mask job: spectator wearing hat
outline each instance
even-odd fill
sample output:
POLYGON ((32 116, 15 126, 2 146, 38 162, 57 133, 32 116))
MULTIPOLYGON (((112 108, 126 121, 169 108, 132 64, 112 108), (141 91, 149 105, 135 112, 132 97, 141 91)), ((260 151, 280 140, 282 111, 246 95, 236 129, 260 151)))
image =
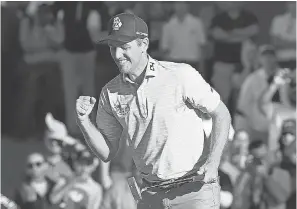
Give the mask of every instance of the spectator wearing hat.
POLYGON ((295 0, 290 2, 286 2, 286 13, 278 15, 274 17, 271 24, 270 33, 272 40, 272 42, 275 46, 277 50, 277 56, 280 66, 284 68, 295 69, 296 67, 296 4, 295 0))
POLYGON ((98 209, 101 203, 102 199, 102 188, 97 182, 92 179, 91 175, 92 173, 98 165, 99 161, 87 150, 85 146, 81 144, 78 144, 73 147, 74 151, 73 153, 76 153, 75 159, 73 162, 74 176, 71 178, 66 178, 62 181, 54 188, 52 193, 50 197, 50 201, 54 204, 58 204, 61 208, 70 209, 98 209))
POLYGON ((285 121, 290 119, 295 120, 296 118, 296 70, 292 71, 288 70, 289 69, 285 69, 278 72, 274 77, 273 82, 270 83, 263 92, 260 98, 260 107, 262 111, 270 122, 269 129, 269 138, 268 142, 270 149, 274 150, 278 150, 278 140, 281 134, 282 127, 285 121), (279 102, 273 101, 273 96, 277 91, 281 92, 281 96, 284 98, 279 102))
MULTIPOLYGON (((266 89, 273 80, 275 73, 279 70, 275 54, 275 49, 271 46, 265 45, 260 47, 260 60, 261 68, 250 74, 246 79, 241 88, 239 95, 235 117, 235 129, 237 130, 242 129, 248 132, 251 140, 256 139, 262 139, 263 141, 267 141, 268 135, 268 128, 270 122, 261 110, 259 105, 262 92, 266 89)), ((280 102, 281 97, 279 92, 275 92, 273 96, 273 101, 280 102)))
MULTIPOLYGON (((58 182, 60 178, 67 178, 72 176, 73 175, 73 171, 70 166, 69 161, 69 156, 66 156, 65 150, 63 150, 63 147, 61 141, 64 140, 69 137, 68 134, 65 124, 55 119, 51 113, 48 113, 45 118, 45 122, 47 126, 47 130, 45 131, 44 142, 50 154, 47 158, 47 160, 49 164, 49 168, 47 172, 48 177, 52 179, 54 181, 58 182)), ((74 138, 73 141, 75 141, 74 138)))

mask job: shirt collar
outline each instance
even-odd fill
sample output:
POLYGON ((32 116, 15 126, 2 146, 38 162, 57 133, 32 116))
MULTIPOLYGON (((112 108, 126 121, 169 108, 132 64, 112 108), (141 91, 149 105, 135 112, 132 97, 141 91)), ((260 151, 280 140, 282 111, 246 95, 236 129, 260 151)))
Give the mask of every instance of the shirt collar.
MULTIPOLYGON (((156 60, 152 58, 148 55, 148 63, 145 70, 146 71, 145 74, 145 79, 152 77, 158 76, 157 75, 156 60)), ((125 82, 133 83, 135 82, 131 81, 128 75, 123 73, 122 75, 124 83, 125 82)))

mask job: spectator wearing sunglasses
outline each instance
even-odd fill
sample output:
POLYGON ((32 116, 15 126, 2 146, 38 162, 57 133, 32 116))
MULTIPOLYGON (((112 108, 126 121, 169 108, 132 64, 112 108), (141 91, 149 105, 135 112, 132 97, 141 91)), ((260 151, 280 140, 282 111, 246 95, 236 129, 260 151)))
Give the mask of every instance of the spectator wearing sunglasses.
POLYGON ((260 101, 260 107, 262 111, 270 122, 268 144, 270 149, 275 150, 279 149, 278 139, 280 138, 284 121, 291 119, 296 120, 296 69, 292 71, 285 69, 278 72, 274 77, 273 81, 263 92, 260 101), (284 97, 280 102, 273 102, 273 96, 279 90, 284 97))
POLYGON ((49 195, 54 186, 54 182, 45 177, 45 171, 47 168, 47 164, 43 156, 39 153, 33 153, 28 156, 27 160, 27 164, 25 172, 26 176, 20 187, 17 188, 15 199, 16 204, 22 209, 47 209, 52 207, 48 200, 49 195))

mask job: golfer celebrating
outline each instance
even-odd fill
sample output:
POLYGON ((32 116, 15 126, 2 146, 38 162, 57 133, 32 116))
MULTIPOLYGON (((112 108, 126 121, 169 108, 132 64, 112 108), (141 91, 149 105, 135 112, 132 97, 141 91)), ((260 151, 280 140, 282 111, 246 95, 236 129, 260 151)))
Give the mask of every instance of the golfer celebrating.
POLYGON ((95 98, 87 96, 80 96, 76 103, 77 117, 78 124, 88 144, 101 160, 108 162, 116 155, 120 140, 127 140, 137 169, 140 173, 144 186, 149 188, 142 192, 142 199, 138 203, 137 207, 146 209, 177 208, 198 209, 219 208, 219 202, 220 188, 218 180, 218 169, 222 152, 228 136, 231 118, 226 106, 222 102, 218 94, 201 76, 196 70, 189 65, 155 60, 146 53, 149 46, 148 28, 145 22, 135 15, 123 13, 112 18, 109 23, 109 36, 100 42, 109 44, 111 54, 120 71, 120 75, 113 79, 103 88, 99 99, 96 126, 91 123, 89 116, 96 102, 95 98), (209 140, 205 141, 202 122, 200 115, 201 111, 210 115, 213 122, 212 134, 209 140), (202 176, 202 181, 194 181, 186 183, 177 183, 184 178, 202 176), (167 186, 161 186, 168 182, 167 186))

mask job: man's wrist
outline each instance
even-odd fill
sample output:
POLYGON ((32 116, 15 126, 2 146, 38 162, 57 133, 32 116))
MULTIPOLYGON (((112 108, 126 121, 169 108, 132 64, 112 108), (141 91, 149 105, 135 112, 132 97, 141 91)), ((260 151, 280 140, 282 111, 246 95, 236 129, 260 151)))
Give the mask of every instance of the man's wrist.
POLYGON ((87 118, 82 120, 78 119, 77 119, 79 127, 80 126, 86 127, 89 126, 91 123, 90 119, 88 116, 87 118))

